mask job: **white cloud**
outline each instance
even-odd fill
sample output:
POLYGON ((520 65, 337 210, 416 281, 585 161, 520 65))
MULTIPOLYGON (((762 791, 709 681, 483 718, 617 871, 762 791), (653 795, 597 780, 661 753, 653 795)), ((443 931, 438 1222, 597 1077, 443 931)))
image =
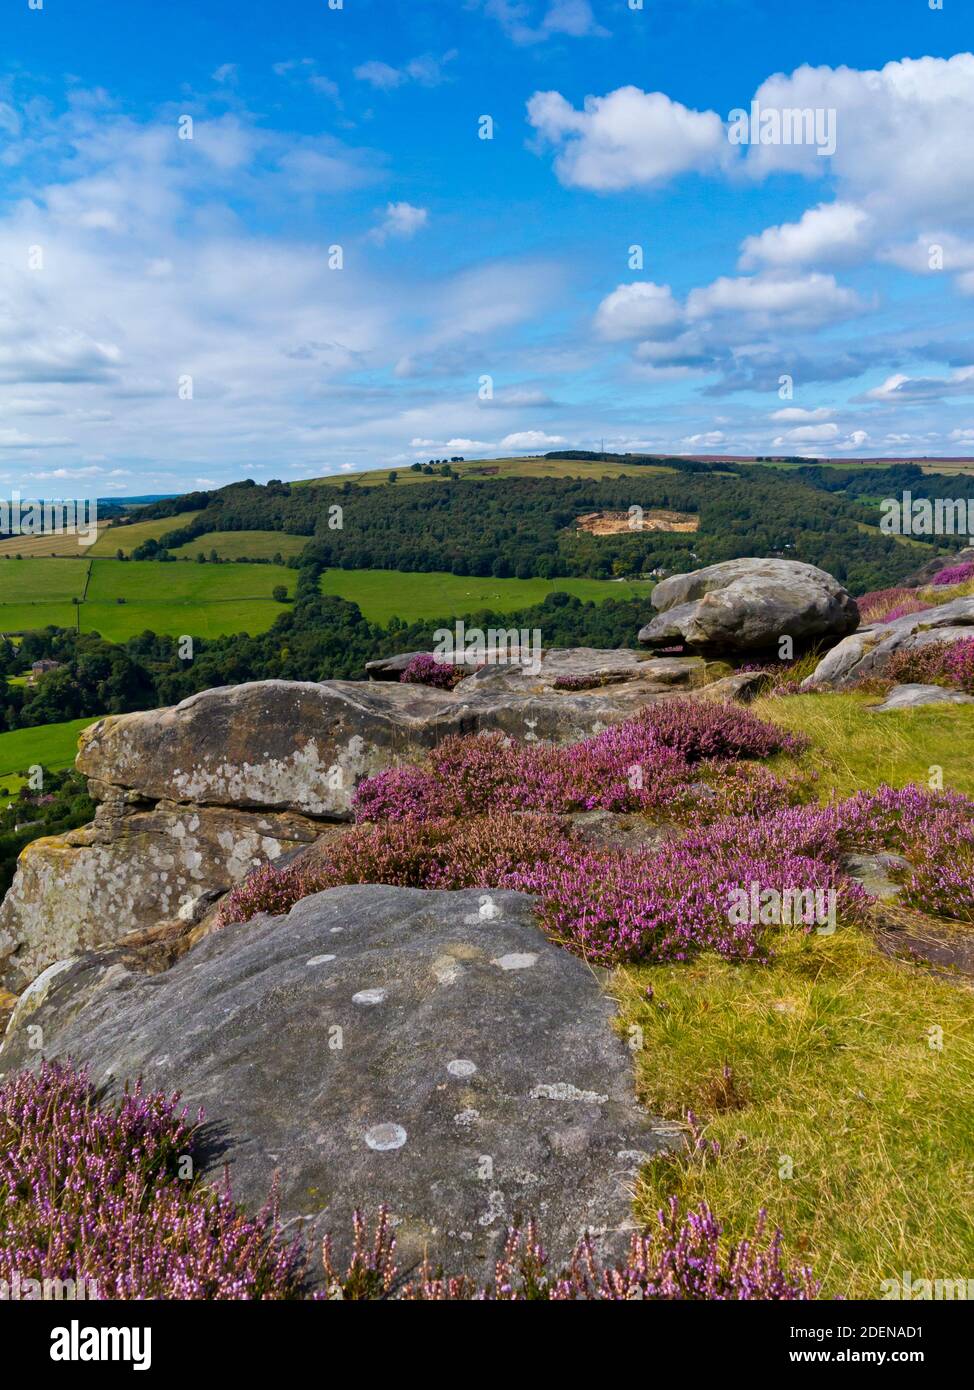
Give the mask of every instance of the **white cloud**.
POLYGON ((509 434, 502 439, 499 446, 501 449, 522 450, 548 450, 567 444, 568 440, 563 436, 550 435, 538 430, 527 430, 509 434))
POLYGON ((607 37, 609 33, 597 20, 590 0, 547 0, 546 6, 540 9, 524 0, 483 0, 484 13, 497 20, 510 38, 519 45, 528 45, 543 42, 554 35, 579 38, 592 37, 607 37))
POLYGON ((358 65, 353 71, 356 78, 381 91, 391 91, 411 81, 426 87, 435 87, 447 80, 443 67, 457 56, 453 49, 439 58, 427 54, 414 58, 399 69, 382 60, 370 60, 358 65))
POLYGON ((713 315, 744 315, 761 324, 775 324, 809 328, 823 325, 857 313, 864 307, 854 291, 839 286, 832 275, 812 273, 802 276, 720 277, 708 286, 692 290, 687 299, 687 312, 690 319, 705 319, 713 315))
POLYGON ((828 161, 819 157, 813 145, 749 146, 746 165, 752 175, 760 178, 773 171, 790 170, 815 178, 831 172, 843 196, 893 225, 915 218, 921 209, 926 220, 943 213, 968 215, 974 186, 974 54, 967 51, 946 59, 927 57, 891 62, 879 70, 801 66, 790 75, 776 74, 760 85, 754 97, 764 108, 823 108, 836 110, 836 152, 828 161))
POLYGON ((682 439, 681 443, 693 447, 708 447, 720 445, 726 442, 726 435, 721 431, 715 430, 691 435, 682 439))
POLYGON ((770 417, 774 421, 781 423, 800 422, 809 422, 829 418, 834 412, 825 407, 810 409, 798 407, 788 407, 773 412, 770 417))
POLYGON ((974 394, 974 365, 956 371, 946 378, 926 377, 917 379, 901 373, 890 376, 881 385, 866 392, 865 399, 886 402, 921 400, 935 400, 949 396, 964 396, 974 394))
POLYGON ((278 77, 288 77, 307 84, 312 90, 340 104, 340 89, 335 81, 318 71, 316 61, 308 57, 274 63, 272 69, 278 77))
POLYGON ((427 225, 429 217, 427 209, 414 206, 407 202, 389 202, 381 223, 374 228, 370 234, 371 239, 381 244, 390 238, 410 238, 427 225))
POLYGON ((833 422, 816 425, 809 425, 797 427, 774 439, 774 446, 779 447, 786 444, 795 443, 808 443, 829 442, 835 440, 840 434, 839 427, 833 422))
POLYGON ((759 235, 747 237, 742 244, 740 262, 741 268, 754 268, 762 264, 778 268, 830 263, 848 263, 860 258, 870 249, 873 233, 870 216, 862 209, 850 203, 819 204, 806 211, 797 223, 787 223, 768 228, 759 235))
POLYGON ((714 171, 731 162, 732 154, 721 120, 715 113, 694 111, 658 92, 648 93, 629 85, 601 97, 587 96, 581 112, 556 91, 536 92, 528 102, 528 119, 542 140, 556 148, 555 170, 563 184, 604 192, 656 185, 688 170, 714 171))
POLYGON ((633 282, 621 285, 601 301, 596 314, 595 327, 600 336, 608 341, 617 341, 655 334, 681 323, 682 313, 668 286, 660 286, 650 282, 633 282))

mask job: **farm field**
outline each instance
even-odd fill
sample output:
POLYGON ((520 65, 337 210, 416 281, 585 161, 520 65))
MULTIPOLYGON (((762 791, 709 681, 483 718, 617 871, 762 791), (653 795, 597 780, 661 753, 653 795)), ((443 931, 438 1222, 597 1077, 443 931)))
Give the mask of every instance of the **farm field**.
POLYGON ((114 557, 120 548, 126 555, 149 539, 157 540, 164 534, 187 525, 198 515, 199 511, 189 511, 176 517, 155 519, 124 526, 110 526, 100 533, 91 550, 92 556, 114 557))
POLYGON ((277 531, 244 530, 209 533, 197 540, 175 548, 171 553, 181 559, 188 557, 194 558, 200 553, 209 558, 211 551, 215 549, 220 558, 233 561, 242 558, 271 560, 279 552, 285 559, 300 554, 312 538, 308 536, 299 536, 277 531))
MULTIPOLYGON (((457 474, 467 479, 512 477, 563 478, 642 477, 647 475, 675 473, 674 469, 662 464, 636 465, 615 461, 515 457, 483 460, 470 460, 450 465, 457 474)), ((323 476, 296 482, 293 486, 322 485, 341 485, 349 480, 359 486, 387 485, 390 471, 397 472, 397 486, 451 481, 438 474, 429 475, 399 466, 394 471, 387 468, 323 476)))
MULTIPOLYGON (((84 563, 38 557, 0 563, 0 632, 14 632, 53 624, 98 633, 116 643, 149 629, 161 635, 211 637, 246 632, 253 635, 271 627, 283 608, 270 594, 280 584, 293 594, 296 572, 279 566, 184 562, 126 561, 100 558, 84 563), (85 595, 79 607, 70 600, 85 595)), ((393 615, 405 620, 448 618, 488 608, 504 613, 535 604, 557 589, 589 602, 651 593, 649 581, 508 579, 476 578, 436 572, 362 571, 331 569, 322 578, 322 591, 357 603, 368 620, 386 623, 393 615)))
POLYGON ((461 576, 443 572, 413 572, 328 569, 321 578, 322 593, 335 594, 356 603, 368 620, 385 623, 394 616, 407 620, 447 618, 486 609, 507 612, 541 603, 548 593, 561 590, 587 602, 649 594, 653 586, 647 581, 615 581, 580 579, 507 579, 461 576))
POLYGON ((11 632, 53 625, 69 628, 77 624, 77 610, 71 600, 83 594, 90 563, 86 560, 55 558, 40 558, 36 556, 22 559, 0 559, 0 632, 11 632))
POLYGON ((12 788, 11 775, 25 770, 33 764, 52 770, 61 770, 74 764, 79 732, 96 721, 96 715, 70 721, 17 730, 0 734, 0 785, 12 788))
POLYGON ((254 634, 271 626, 283 609, 270 595, 274 587, 283 584, 291 593, 295 582, 295 572, 274 566, 202 565, 184 562, 125 561, 94 559, 86 601, 81 610, 81 632, 96 631, 111 641, 123 641, 146 630, 169 636, 188 635, 210 637, 246 632, 254 634))
MULTIPOLYGON (((24 535, 7 537, 0 540, 0 557, 21 555, 26 556, 65 557, 77 560, 89 557, 97 544, 97 539, 89 544, 79 544, 79 536, 74 533, 53 534, 30 536, 24 535)), ((98 524, 99 538, 110 527, 107 521, 98 524)))
POLYGON ((67 560, 33 558, 0 563, 0 632, 12 632, 54 624, 70 628, 80 623, 81 632, 97 631, 110 640, 123 641, 150 628, 161 635, 215 636, 243 632, 256 633, 270 627, 282 610, 271 597, 272 589, 280 583, 292 591, 295 573, 276 566, 210 565, 96 559, 81 564, 67 560), (70 599, 83 594, 86 600, 78 607, 70 599))

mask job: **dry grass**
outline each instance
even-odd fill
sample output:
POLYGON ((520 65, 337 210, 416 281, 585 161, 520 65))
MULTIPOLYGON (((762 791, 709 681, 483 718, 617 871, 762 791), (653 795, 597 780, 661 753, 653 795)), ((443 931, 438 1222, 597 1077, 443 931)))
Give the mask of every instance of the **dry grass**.
POLYGON ((625 968, 615 974, 624 1030, 638 1026, 637 1076, 641 1097, 653 1112, 681 1120, 689 1107, 704 1125, 704 1140, 720 1142, 720 1155, 655 1160, 644 1170, 636 1201, 637 1215, 648 1219, 673 1191, 687 1203, 707 1200, 726 1220, 730 1235, 743 1234, 762 1205, 786 1234, 789 1254, 812 1263, 828 1294, 877 1298, 882 1281, 910 1269, 916 1277, 966 1277, 974 1272, 974 1242, 968 1214, 974 1197, 974 1097, 970 1084, 974 1054, 974 996, 969 989, 937 979, 920 967, 889 961, 859 929, 841 928, 833 937, 788 935, 772 965, 737 966, 710 956, 689 966, 625 968))

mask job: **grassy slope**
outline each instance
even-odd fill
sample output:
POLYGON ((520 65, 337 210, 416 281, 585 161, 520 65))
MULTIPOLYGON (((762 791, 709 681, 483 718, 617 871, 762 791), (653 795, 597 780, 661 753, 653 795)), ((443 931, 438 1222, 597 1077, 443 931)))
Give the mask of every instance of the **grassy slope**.
POLYGON ((193 519, 199 515, 199 511, 190 511, 171 518, 164 518, 136 523, 126 526, 112 526, 100 535, 92 548, 92 556, 114 557, 120 548, 126 555, 149 539, 158 540, 162 535, 190 524, 193 519))
MULTIPOLYGON (((91 544, 79 544, 79 535, 72 533, 57 534, 53 533, 49 535, 27 536, 15 536, 0 540, 0 557, 22 555, 48 558, 52 556, 80 559, 90 557, 97 541, 91 544)), ((99 523, 99 534, 103 534, 108 527, 108 522, 99 523)))
POLYGON ((0 777, 25 770, 29 766, 37 764, 52 770, 60 770, 72 765, 77 751, 79 732, 96 721, 94 715, 77 720, 8 732, 0 734, 0 777))
POLYGON ((484 609, 506 612, 540 603, 548 593, 559 589, 585 600, 601 601, 607 598, 627 598, 636 595, 649 595, 653 586, 650 582, 620 582, 580 579, 560 579, 556 580, 476 578, 437 572, 357 571, 330 569, 322 577, 321 592, 340 595, 358 604, 366 618, 385 624, 394 615, 406 620, 443 618, 484 609))
POLYGON ((194 559, 199 554, 209 557, 211 550, 215 549, 221 559, 234 560, 242 558, 271 560, 278 552, 286 559, 301 552, 308 544, 311 538, 307 536, 297 536, 277 531, 244 530, 208 533, 198 540, 174 549, 172 553, 181 559, 188 556, 194 559))
MULTIPOLYGON (((865 931, 842 925, 833 937, 783 932, 771 964, 736 966, 709 955, 688 966, 626 967, 614 976, 623 1032, 635 1041, 639 1092, 650 1110, 680 1120, 692 1109, 705 1127, 705 1138, 720 1143, 721 1156, 678 1163, 657 1160, 644 1171, 636 1203, 637 1214, 648 1219, 672 1192, 688 1203, 706 1200, 723 1216, 731 1236, 743 1234, 762 1205, 786 1234, 790 1255, 812 1263, 828 1294, 880 1298, 882 1282, 911 1269, 915 1278, 967 1276, 974 1251, 968 1214, 974 1195, 974 994, 969 983, 937 979, 926 967, 886 959, 865 931), (932 1028, 943 1029, 943 1050, 930 1046, 932 1028), (723 1081, 724 1066, 730 1066, 734 1084, 723 1081)), ((755 712, 810 735, 812 747, 799 763, 820 773, 823 796, 926 779, 931 765, 943 766, 945 785, 974 794, 974 718, 965 707, 873 715, 864 696, 810 696, 760 701, 755 712)))
MULTIPOLYGON (((676 470, 661 464, 639 465, 607 461, 574 460, 516 457, 485 460, 470 460, 450 466, 463 478, 541 477, 556 478, 593 478, 629 476, 638 477, 649 474, 672 473, 676 470)), ((372 486, 388 484, 390 469, 385 468, 349 474, 335 474, 301 481, 293 485, 341 485, 349 481, 358 486, 372 486)), ((438 474, 428 475, 399 467, 396 486, 422 483, 447 483, 451 481, 438 474)))
POLYGON ((882 697, 857 694, 803 695, 757 701, 752 707, 757 714, 795 732, 804 732, 813 740, 814 752, 803 761, 819 775, 819 786, 824 799, 833 793, 845 798, 860 790, 873 790, 885 782, 899 787, 913 781, 928 786, 933 769, 942 768, 944 788, 974 796, 974 706, 931 706, 874 715, 868 708, 882 697))

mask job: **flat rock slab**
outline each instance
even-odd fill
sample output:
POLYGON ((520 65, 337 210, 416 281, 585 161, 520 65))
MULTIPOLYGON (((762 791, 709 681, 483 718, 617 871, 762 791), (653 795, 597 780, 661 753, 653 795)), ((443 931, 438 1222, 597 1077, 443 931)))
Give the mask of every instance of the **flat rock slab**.
POLYGON ((957 690, 937 685, 917 684, 895 685, 882 703, 870 707, 871 712, 885 712, 941 704, 974 704, 974 697, 957 690))
POLYGON ((397 1225, 401 1268, 428 1254, 451 1270, 489 1278, 510 1220, 536 1214, 555 1258, 564 1258, 584 1229, 595 1229, 609 1255, 625 1245, 633 1176, 647 1157, 680 1141, 672 1126, 653 1122, 635 1102, 630 1053, 612 1028, 615 1007, 588 965, 547 941, 535 924, 530 897, 507 892, 436 892, 368 885, 333 889, 300 901, 286 918, 259 918, 211 934, 163 975, 137 976, 107 953, 58 964, 21 999, 0 1055, 0 1073, 38 1064, 26 1024, 42 1026, 45 1055, 90 1063, 94 1081, 117 1087, 140 1073, 151 1088, 180 1089, 189 1107, 204 1106, 214 1140, 205 1172, 216 1181, 228 1162, 235 1195, 252 1207, 265 1200, 275 1172, 280 1172, 282 1215, 314 1243, 329 1229, 345 1255, 353 1208, 388 1202, 397 1225))

